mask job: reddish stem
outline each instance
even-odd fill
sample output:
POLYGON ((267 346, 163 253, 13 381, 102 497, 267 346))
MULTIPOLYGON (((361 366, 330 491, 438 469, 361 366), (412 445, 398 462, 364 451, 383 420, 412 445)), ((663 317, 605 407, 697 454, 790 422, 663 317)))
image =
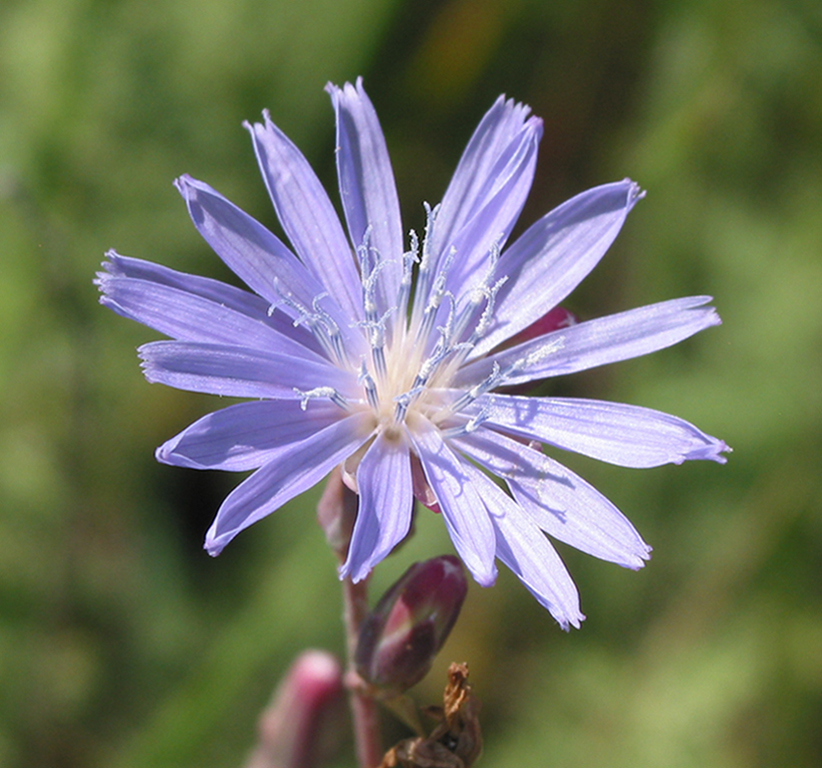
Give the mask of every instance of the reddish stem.
MULTIPOLYGON (((352 715, 357 758, 360 768, 375 768, 381 764, 383 755, 377 704, 356 672, 354 662, 361 625, 369 611, 368 603, 367 578, 356 584, 349 578, 342 581, 343 593, 343 620, 345 627, 347 655, 347 672, 345 678, 352 715)), ((345 561, 357 509, 357 496, 344 485, 339 468, 330 475, 325 491, 318 505, 318 518, 331 546, 341 563, 345 561)))
POLYGON ((348 661, 348 669, 346 680, 353 720, 355 743, 357 758, 360 768, 375 768, 381 764, 383 755, 378 710, 376 700, 366 692, 361 680, 353 667, 353 661, 356 650, 360 626, 368 612, 367 587, 367 579, 355 584, 347 577, 343 582, 344 622, 346 629, 346 638, 348 661))

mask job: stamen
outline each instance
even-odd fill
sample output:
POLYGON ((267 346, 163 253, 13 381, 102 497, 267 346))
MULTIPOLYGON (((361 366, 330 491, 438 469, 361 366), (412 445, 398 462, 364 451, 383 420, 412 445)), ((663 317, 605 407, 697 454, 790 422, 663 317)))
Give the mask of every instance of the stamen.
POLYGON ((342 339, 341 333, 338 325, 333 319, 320 305, 320 301, 329 295, 326 291, 314 298, 312 305, 315 312, 314 319, 321 324, 330 341, 337 363, 347 367, 349 360, 342 339))
POLYGON ((397 424, 404 419, 408 409, 416 398, 425 390, 425 386, 418 386, 394 398, 395 404, 394 420, 397 424))
POLYGON ((508 276, 503 276, 491 287, 486 290, 485 294, 487 302, 479 321, 472 335, 471 339, 475 341, 484 336, 493 318, 494 308, 497 293, 502 286, 509 280, 508 276))
POLYGON ((412 385, 413 389, 426 385, 436 372, 443 361, 456 350, 460 346, 450 347, 444 342, 444 338, 441 337, 430 356, 424 361, 419 370, 412 385))
POLYGON ((424 344, 430 336, 436 317, 438 311, 445 293, 446 278, 454 259, 455 249, 452 248, 447 255, 442 268, 438 274, 431 289, 431 293, 424 311, 422 321, 419 325, 415 339, 415 343, 419 343, 424 344))
POLYGON ((367 318, 370 315, 376 316, 377 307, 375 298, 376 292, 376 282, 380 272, 392 261, 388 260, 381 260, 376 262, 371 270, 367 273, 363 273, 362 279, 364 300, 364 306, 367 318))
POLYGON ((489 263, 485 274, 479 284, 469 290, 467 303, 462 309, 456 328, 456 333, 461 336, 475 316, 484 300, 486 305, 480 318, 470 337, 469 341, 473 344, 484 334, 492 317, 495 295, 508 278, 504 276, 492 284, 499 260, 500 249, 499 240, 493 243, 489 251, 489 263))
MULTIPOLYGON (((328 294, 322 293, 313 300, 315 312, 311 312, 292 296, 290 291, 281 287, 279 281, 275 278, 274 288, 281 300, 280 303, 290 307, 297 316, 292 323, 295 328, 303 325, 309 329, 317 340, 329 359, 341 365, 346 364, 347 359, 337 325, 327 313, 319 308, 319 301, 328 294), (326 331, 331 330, 331 335, 326 331)), ((274 303, 268 310, 269 314, 278 308, 274 303)))
POLYGON ((386 327, 387 319, 396 311, 396 307, 391 307, 383 313, 382 317, 375 320, 367 320, 356 322, 355 327, 363 327, 368 331, 369 343, 372 349, 372 359, 374 363, 377 374, 381 381, 384 381, 387 376, 387 367, 384 349, 385 345, 386 327))
POLYGON ((277 289, 282 299, 281 303, 289 307, 296 313, 296 317, 293 319, 292 324, 294 328, 304 325, 313 331, 312 324, 313 315, 289 293, 282 293, 277 289))
POLYGON ((537 364, 555 352, 563 348, 565 343, 563 335, 556 338, 552 339, 513 363, 507 368, 503 374, 503 378, 507 378, 513 375, 523 372, 537 364))
POLYGON ((407 320, 407 313, 413 281, 413 270, 414 264, 419 263, 419 239, 414 229, 409 230, 410 250, 403 255, 403 272, 398 295, 397 306, 400 313, 400 321, 404 330, 407 320))
POLYGON ((399 421, 404 417, 408 408, 425 390, 429 382, 436 374, 444 360, 454 353, 460 351, 463 345, 450 346, 446 339, 447 329, 439 327, 441 337, 433 351, 421 366, 410 389, 406 392, 393 398, 398 404, 395 414, 395 419, 399 421))
POLYGON ((387 374, 387 365, 383 346, 381 346, 372 348, 372 357, 378 377, 383 381, 385 381, 387 374))
POLYGON ((496 293, 503 284, 507 281, 508 277, 501 277, 493 287, 478 288, 470 303, 461 312, 454 331, 456 337, 462 336, 471 319, 475 316, 483 298, 486 300, 486 305, 473 331, 467 340, 455 346, 455 350, 459 347, 459 352, 452 359, 449 364, 449 369, 452 373, 461 366, 476 344, 484 335, 493 317, 493 311, 496 293))
POLYGON ((476 344, 486 332, 492 320, 496 294, 508 279, 507 275, 500 278, 494 283, 490 283, 495 274, 499 258, 499 245, 495 242, 489 252, 489 264, 484 276, 478 285, 467 291, 467 298, 455 322, 449 315, 447 326, 450 322, 449 341, 455 353, 452 357, 444 374, 446 379, 453 374, 464 362, 476 344), (466 330, 476 318, 483 300, 486 304, 468 338, 457 344, 453 343, 464 337, 466 330))
POLYGON ((443 326, 438 326, 437 329, 441 337, 441 342, 444 347, 450 347, 455 338, 456 299, 451 291, 446 291, 443 297, 449 302, 449 311, 443 326))
POLYGON ((503 376, 500 372, 500 368, 498 364, 494 362, 492 371, 488 377, 473 387, 452 403, 443 410, 443 414, 458 412, 473 402, 479 397, 502 383, 503 376))
POLYGON ((432 209, 428 203, 423 203, 426 214, 426 222, 423 240, 422 253, 416 287, 412 317, 412 327, 417 326, 424 309, 430 287, 432 268, 432 258, 430 247, 435 221, 440 209, 439 204, 432 209))
POLYGON ((376 411, 379 407, 379 400, 377 387, 375 382, 368 371, 365 362, 362 361, 360 371, 358 377, 358 382, 364 387, 369 405, 376 411))
POLYGON ((456 412, 464 408, 482 395, 495 388, 510 383, 513 378, 535 365, 564 346, 564 337, 558 337, 545 344, 516 361, 502 370, 497 362, 494 362, 492 371, 485 379, 463 395, 445 409, 445 413, 456 412))
POLYGON ((295 387, 293 391, 301 397, 301 410, 306 411, 309 401, 313 398, 327 398, 343 409, 348 410, 349 408, 348 401, 335 389, 331 387, 319 387, 306 391, 301 390, 295 387))
POLYGON ((371 269, 369 266, 369 256, 371 252, 370 241, 372 230, 371 226, 369 225, 364 232, 362 242, 356 249, 361 269, 361 275, 367 275, 371 269))
MULTIPOLYGON (((381 309, 377 300, 377 284, 380 273, 390 264, 395 263, 392 259, 382 259, 378 250, 370 246, 371 230, 369 226, 364 236, 362 245, 357 249, 360 266, 360 272, 363 291, 363 303, 365 314, 365 326, 372 329, 379 328, 383 341, 376 343, 372 340, 371 344, 372 348, 384 346, 384 338, 393 336, 391 326, 386 322, 391 313, 397 309, 396 305, 383 310, 383 317, 378 317, 377 313, 381 309)), ((385 375, 384 361, 380 362, 375 361, 380 377, 385 375)), ((400 294, 404 288, 401 280, 400 294)), ((388 297, 383 297, 383 301, 388 301, 388 297)), ((407 289, 410 293, 410 282, 407 289)), ((381 357, 379 352, 377 358, 381 357)))
POLYGON ((445 428, 439 432, 444 439, 461 437, 476 431, 480 425, 489 419, 491 408, 494 400, 490 398, 489 402, 484 403, 479 412, 464 424, 458 427, 445 428))
POLYGON ((372 321, 376 320, 376 313, 377 309, 375 297, 376 291, 376 280, 379 272, 386 265, 379 259, 379 252, 370 246, 370 239, 372 230, 369 225, 364 234, 362 244, 356 249, 360 265, 361 282, 363 289, 364 307, 367 320, 372 321))

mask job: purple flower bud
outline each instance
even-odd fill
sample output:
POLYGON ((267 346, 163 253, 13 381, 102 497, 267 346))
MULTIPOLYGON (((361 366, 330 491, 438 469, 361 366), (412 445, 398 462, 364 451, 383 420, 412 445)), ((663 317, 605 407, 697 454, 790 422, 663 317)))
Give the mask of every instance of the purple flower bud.
POLYGON ((362 624, 355 659, 358 674, 388 695, 398 695, 420 681, 430 669, 434 659, 446 640, 458 616, 467 591, 467 582, 460 562, 455 556, 442 556, 423 562, 413 564, 406 572, 384 595, 362 624))

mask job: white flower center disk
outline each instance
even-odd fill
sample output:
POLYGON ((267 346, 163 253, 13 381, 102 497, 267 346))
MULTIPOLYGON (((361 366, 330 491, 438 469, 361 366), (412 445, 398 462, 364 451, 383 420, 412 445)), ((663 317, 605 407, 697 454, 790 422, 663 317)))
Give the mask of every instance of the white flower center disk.
MULTIPOLYGON (((469 390, 457 393, 449 388, 457 372, 490 324, 495 294, 507 278, 494 279, 499 249, 494 245, 488 256, 489 265, 485 275, 457 296, 447 289, 447 277, 455 256, 453 252, 446 253, 436 264, 427 247, 437 212, 426 206, 428 219, 421 257, 418 238, 411 231, 411 250, 403 255, 402 277, 397 297, 384 296, 382 274, 388 265, 368 243, 368 234, 358 251, 365 317, 359 324, 368 342, 370 353, 355 362, 340 343, 339 336, 318 307, 322 297, 314 301, 315 314, 303 316, 320 342, 341 368, 357 371, 363 397, 351 400, 330 386, 300 393, 304 409, 312 397, 328 397, 350 413, 368 409, 374 414, 373 431, 391 441, 405 440, 405 428, 413 430, 420 416, 439 428, 445 437, 473 431, 482 421, 484 414, 470 418, 457 413, 481 395, 501 384, 505 374, 495 367, 490 376, 469 390)), ((367 445, 346 462, 346 475, 353 475, 367 445)))

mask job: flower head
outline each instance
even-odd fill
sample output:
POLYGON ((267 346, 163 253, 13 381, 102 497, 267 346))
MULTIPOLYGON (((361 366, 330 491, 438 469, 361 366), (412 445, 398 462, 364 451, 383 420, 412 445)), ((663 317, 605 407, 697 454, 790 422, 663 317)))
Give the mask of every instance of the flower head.
POLYGON ((428 208, 424 237, 411 233, 406 250, 392 169, 375 110, 359 82, 328 88, 336 113, 338 178, 347 236, 327 194, 298 148, 264 115, 264 123, 246 124, 274 207, 292 248, 203 182, 184 175, 175 182, 201 235, 253 292, 110 252, 98 279, 103 304, 172 338, 140 347, 146 379, 192 391, 251 398, 203 417, 156 450, 159 461, 183 467, 255 472, 227 496, 206 536, 205 548, 214 556, 238 533, 310 487, 339 464, 359 496, 358 514, 342 576, 360 580, 409 532, 415 493, 437 503, 457 552, 481 586, 495 582, 497 558, 507 565, 565 629, 582 621, 576 586, 544 533, 595 556, 631 568, 641 567, 651 551, 628 520, 594 488, 540 450, 543 443, 628 467, 648 467, 691 459, 723 461, 727 445, 674 416, 635 406, 594 400, 500 394, 496 390, 643 355, 676 343, 720 321, 706 296, 681 298, 551 330, 523 341, 514 338, 562 301, 601 259, 642 192, 630 179, 587 190, 547 214, 510 245, 506 243, 532 184, 542 123, 525 106, 500 97, 478 125, 439 206, 428 208), (489 475, 505 481, 506 492, 489 475))

